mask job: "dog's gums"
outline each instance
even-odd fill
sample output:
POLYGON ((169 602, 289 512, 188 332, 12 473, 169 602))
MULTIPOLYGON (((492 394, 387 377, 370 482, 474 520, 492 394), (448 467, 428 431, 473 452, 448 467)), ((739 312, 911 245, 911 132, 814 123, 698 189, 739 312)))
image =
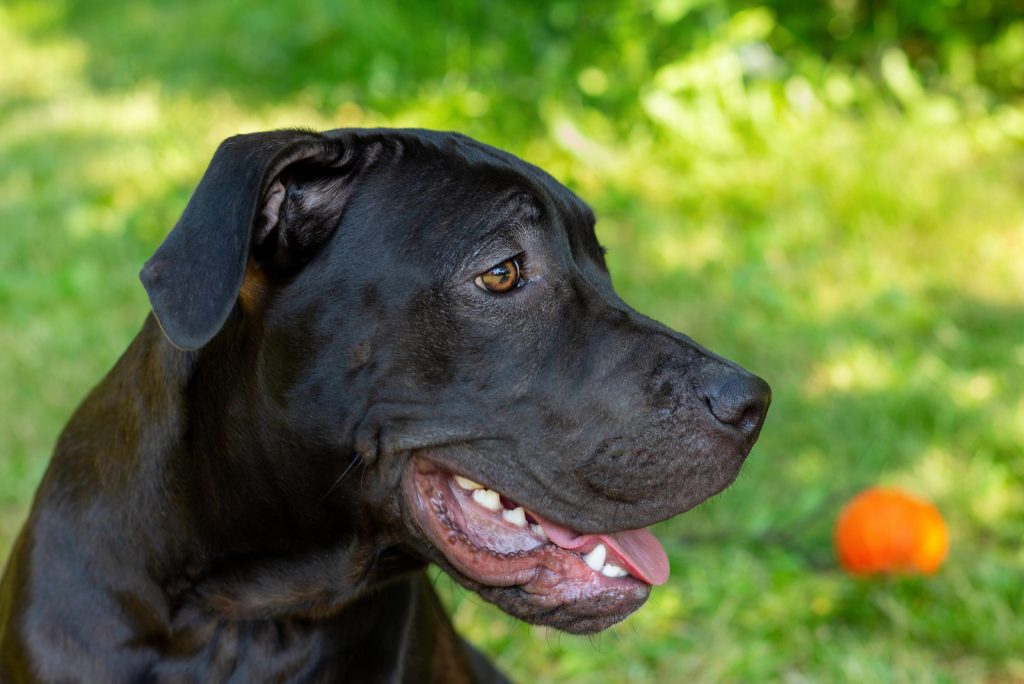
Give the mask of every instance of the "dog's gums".
POLYGON ((622 619, 642 604, 653 585, 665 583, 669 573, 668 559, 658 540, 646 529, 603 534, 582 534, 543 518, 500 493, 460 475, 451 473, 423 458, 415 458, 410 469, 411 486, 407 486, 416 522, 433 546, 444 556, 438 560, 464 584, 486 595, 491 588, 490 598, 507 610, 529 620, 530 613, 516 607, 520 604, 546 610, 570 605, 579 622, 571 631, 594 632, 622 619), (504 595, 514 591, 514 601, 504 595))

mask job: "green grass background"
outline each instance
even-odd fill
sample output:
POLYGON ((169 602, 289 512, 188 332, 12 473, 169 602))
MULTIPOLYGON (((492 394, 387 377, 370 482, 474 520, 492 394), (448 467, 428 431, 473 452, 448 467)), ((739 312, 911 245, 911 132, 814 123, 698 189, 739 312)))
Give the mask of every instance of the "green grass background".
POLYGON ((460 130, 544 166, 593 205, 618 288, 628 302, 762 374, 776 392, 767 426, 737 484, 707 504, 656 529, 671 558, 672 578, 636 616, 599 637, 579 638, 521 624, 438 577, 458 627, 523 682, 1024 682, 1024 23, 1019 2, 893 3, 885 8, 852 0, 815 3, 696 0, 388 4, 333 2, 227 2, 5 2, 0 17, 0 557, 17 531, 61 425, 135 335, 148 306, 136 273, 181 211, 219 140, 238 132, 286 126, 408 125, 460 130), (836 569, 830 531, 842 503, 860 488, 877 483, 901 486, 935 501, 949 522, 953 544, 947 564, 934 578, 853 580, 836 569))

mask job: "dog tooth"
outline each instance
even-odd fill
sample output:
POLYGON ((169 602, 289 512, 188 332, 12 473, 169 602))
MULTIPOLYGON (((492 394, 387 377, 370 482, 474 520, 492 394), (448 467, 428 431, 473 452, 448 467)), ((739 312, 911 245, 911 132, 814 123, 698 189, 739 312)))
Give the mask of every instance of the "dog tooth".
POLYGON ((506 509, 501 513, 504 520, 513 524, 519 527, 526 527, 527 524, 524 510, 521 506, 511 510, 506 509))
POLYGON ((469 490, 476 490, 483 489, 482 485, 478 483, 460 475, 455 475, 455 479, 458 485, 464 489, 469 490))
POLYGON ((628 574, 626 570, 616 565, 607 562, 600 570, 601 574, 607 577, 614 578, 622 577, 628 574))
POLYGON ((500 495, 495 491, 487 489, 478 489, 473 491, 472 497, 477 503, 491 511, 496 512, 503 508, 500 499, 500 495))
POLYGON ((602 544, 598 544, 592 551, 582 557, 585 563, 594 571, 600 571, 605 562, 606 556, 606 547, 602 544))
POLYGON ((548 538, 543 528, 540 524, 531 524, 530 527, 534 534, 546 540, 548 538))

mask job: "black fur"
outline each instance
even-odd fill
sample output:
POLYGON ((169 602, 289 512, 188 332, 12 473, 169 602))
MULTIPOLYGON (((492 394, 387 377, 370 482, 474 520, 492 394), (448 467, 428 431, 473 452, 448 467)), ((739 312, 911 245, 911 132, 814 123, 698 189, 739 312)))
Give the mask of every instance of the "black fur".
POLYGON ((404 485, 414 453, 496 487, 532 510, 586 533, 638 528, 682 512, 730 484, 757 436, 770 396, 764 382, 630 308, 613 291, 589 207, 544 172, 506 153, 455 134, 413 130, 339 130, 322 133, 284 131, 238 136, 221 145, 178 223, 141 272, 155 312, 110 373, 82 404, 63 432, 0 586, 0 680, 7 682, 501 681, 498 673, 454 634, 423 572, 431 560, 515 616, 577 632, 598 629, 610 622, 592 606, 542 612, 515 588, 481 587, 456 572, 410 518, 404 485), (526 285, 501 296, 474 285, 475 276, 514 256, 522 261, 526 285))

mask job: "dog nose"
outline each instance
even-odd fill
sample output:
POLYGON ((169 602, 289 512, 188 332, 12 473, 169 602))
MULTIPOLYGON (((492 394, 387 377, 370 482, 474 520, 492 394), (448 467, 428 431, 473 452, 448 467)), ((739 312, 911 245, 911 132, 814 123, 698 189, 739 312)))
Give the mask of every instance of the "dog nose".
POLYGON ((719 422, 738 428, 747 438, 757 435, 765 418, 771 399, 771 390, 768 384, 760 378, 751 374, 731 369, 709 382, 705 398, 711 413, 719 422))

